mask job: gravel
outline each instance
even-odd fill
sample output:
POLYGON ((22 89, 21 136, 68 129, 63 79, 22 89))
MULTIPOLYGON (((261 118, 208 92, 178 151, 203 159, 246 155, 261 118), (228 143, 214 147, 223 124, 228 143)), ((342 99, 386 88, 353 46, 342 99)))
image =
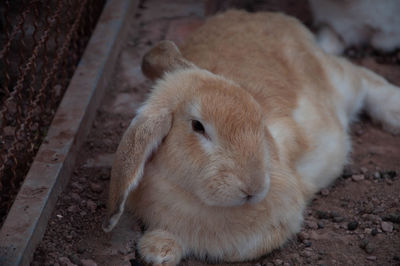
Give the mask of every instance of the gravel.
POLYGON ((381 224, 381 229, 385 232, 392 232, 393 230, 393 225, 392 223, 383 221, 381 224))
POLYGON ((362 174, 358 174, 356 175, 352 175, 352 180, 356 182, 366 179, 364 178, 366 177, 362 174))
POLYGON ((352 221, 347 224, 347 229, 351 231, 352 231, 356 230, 359 224, 357 221, 352 221))
POLYGON ((369 254, 373 253, 374 249, 373 243, 372 245, 367 239, 363 239, 360 244, 359 246, 368 254, 369 254))
POLYGON ((97 193, 101 193, 103 190, 104 189, 102 185, 98 183, 90 182, 90 188, 93 192, 97 193))
POLYGON ((393 223, 400 224, 400 213, 393 213, 386 215, 383 217, 382 216, 382 220, 387 221, 389 221, 393 223))
POLYGON ((97 263, 95 261, 88 259, 83 259, 81 260, 82 266, 97 266, 97 263))

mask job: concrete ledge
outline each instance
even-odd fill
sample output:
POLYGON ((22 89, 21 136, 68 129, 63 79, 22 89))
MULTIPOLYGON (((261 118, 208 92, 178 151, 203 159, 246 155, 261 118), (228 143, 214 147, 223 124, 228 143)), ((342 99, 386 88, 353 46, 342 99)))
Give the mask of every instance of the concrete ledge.
POLYGON ((84 141, 91 126, 106 87, 110 79, 124 38, 127 34, 127 28, 137 6, 138 0, 108 0, 105 6, 83 56, 74 74, 50 127, 48 134, 40 148, 12 207, 0 231, 0 265, 8 266, 15 265, 29 265, 36 247, 41 240, 45 231, 49 217, 61 192, 67 183, 74 166, 77 152, 84 141))

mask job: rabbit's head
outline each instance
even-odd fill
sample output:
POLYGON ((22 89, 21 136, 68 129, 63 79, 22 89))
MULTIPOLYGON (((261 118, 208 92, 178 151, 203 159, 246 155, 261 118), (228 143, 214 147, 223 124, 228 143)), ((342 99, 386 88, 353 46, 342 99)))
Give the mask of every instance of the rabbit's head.
POLYGON ((107 232, 114 227, 123 211, 127 197, 138 185, 143 175, 145 163, 152 157, 152 167, 165 172, 164 176, 172 183, 201 202, 206 206, 233 207, 245 204, 254 204, 262 200, 268 192, 270 180, 269 175, 269 141, 271 137, 265 127, 262 109, 252 96, 238 85, 222 77, 201 69, 185 59, 174 44, 166 41, 161 43, 145 55, 142 68, 145 75, 157 82, 148 99, 138 111, 137 115, 125 133, 118 148, 112 171, 108 207, 108 216, 103 228, 107 232))

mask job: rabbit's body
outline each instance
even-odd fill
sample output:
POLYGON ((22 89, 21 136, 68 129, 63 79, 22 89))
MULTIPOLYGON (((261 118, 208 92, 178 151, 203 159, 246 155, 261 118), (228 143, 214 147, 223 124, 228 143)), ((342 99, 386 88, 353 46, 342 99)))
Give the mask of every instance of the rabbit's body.
POLYGON ((231 11, 210 19, 181 48, 183 58, 170 42, 161 44, 145 57, 143 69, 148 76, 157 79, 167 72, 156 85, 148 101, 138 113, 121 142, 113 168, 110 192, 109 215, 105 228, 109 230, 114 226, 126 203, 149 228, 139 243, 139 249, 146 262, 176 264, 184 256, 191 254, 204 259, 233 261, 253 259, 281 245, 301 228, 304 206, 314 193, 334 180, 340 173, 350 150, 348 131, 349 123, 362 106, 375 119, 394 132, 400 129, 400 107, 396 104, 400 99, 400 90, 368 70, 354 66, 346 61, 323 53, 316 45, 312 35, 296 20, 279 14, 267 13, 252 14, 236 11, 231 11), (204 128, 193 122, 198 120, 204 123, 204 128), (384 100, 386 105, 376 106, 384 100), (187 126, 192 120, 192 127, 187 126))

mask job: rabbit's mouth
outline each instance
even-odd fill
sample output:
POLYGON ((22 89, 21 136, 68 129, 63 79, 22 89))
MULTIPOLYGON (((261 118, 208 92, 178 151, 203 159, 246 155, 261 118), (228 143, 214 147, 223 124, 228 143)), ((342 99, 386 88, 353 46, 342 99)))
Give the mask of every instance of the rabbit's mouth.
POLYGON ((198 191, 197 195, 206 205, 218 207, 237 207, 242 206, 248 204, 254 205, 259 203, 264 200, 268 193, 269 189, 269 178, 267 178, 264 184, 256 189, 249 189, 248 186, 244 186, 242 182, 240 186, 224 185, 215 186, 209 185, 206 190, 198 191))
POLYGON ((269 183, 269 178, 268 176, 265 180, 265 184, 261 187, 257 188, 257 190, 250 192, 249 192, 246 190, 241 190, 244 194, 243 200, 244 198, 244 203, 255 204, 259 203, 260 202, 267 196, 269 189, 270 181, 269 183))
POLYGON ((261 192, 254 194, 253 195, 249 194, 245 197, 245 203, 254 204, 256 204, 262 201, 266 196, 268 192, 269 188, 269 186, 268 186, 261 191, 261 192))

